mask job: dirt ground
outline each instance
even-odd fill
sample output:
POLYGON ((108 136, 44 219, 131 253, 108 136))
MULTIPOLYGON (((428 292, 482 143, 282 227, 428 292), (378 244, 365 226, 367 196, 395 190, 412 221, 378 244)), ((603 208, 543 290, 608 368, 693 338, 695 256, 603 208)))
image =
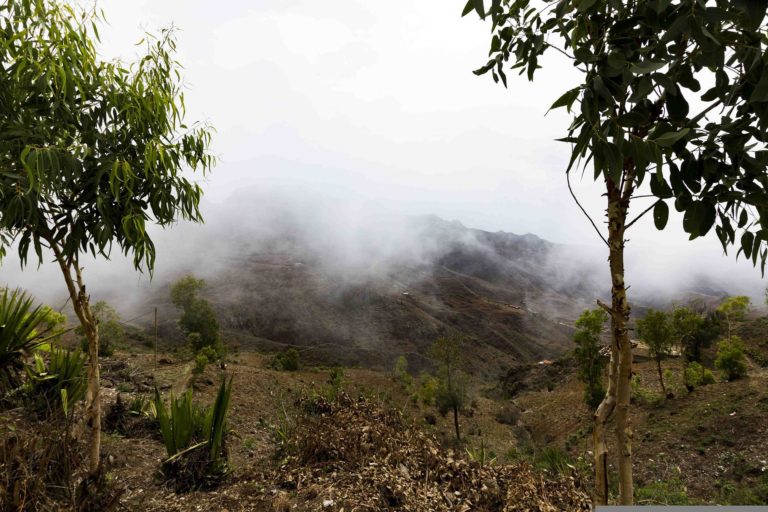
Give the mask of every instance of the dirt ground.
MULTIPOLYGON (((317 488, 309 501, 303 493, 279 487, 279 471, 298 470, 277 453, 279 433, 289 431, 297 423, 296 401, 301 397, 323 396, 327 392, 329 368, 309 368, 289 373, 268 368, 270 356, 247 352, 232 355, 225 369, 210 364, 202 375, 192 376, 190 362, 163 353, 156 368, 151 353, 135 350, 117 353, 104 367, 104 407, 107 411, 119 393, 124 401, 138 395, 148 396, 155 385, 166 393, 192 387, 198 402, 211 404, 223 375, 234 377, 229 423, 233 433, 228 442, 232 472, 227 482, 216 490, 177 494, 160 480, 158 471, 166 451, 156 432, 143 431, 131 436, 104 432, 103 445, 108 480, 122 491, 122 510, 227 510, 315 510, 323 507, 323 495, 339 497, 341 482, 352 490, 349 468, 339 469, 338 478, 323 471, 309 474, 325 487, 317 488)), ((768 443, 768 376, 764 370, 753 366, 747 379, 732 383, 720 382, 686 393, 675 379, 668 384, 676 391, 674 398, 655 401, 637 400, 632 409, 636 487, 670 486, 694 503, 720 503, 737 500, 762 482, 768 472, 766 447, 768 443)), ((470 412, 460 418, 464 441, 459 447, 454 440, 452 419, 413 399, 413 391, 388 373, 365 369, 345 368, 343 389, 349 397, 361 397, 401 414, 405 428, 426 436, 448 453, 444 459, 469 461, 483 449, 488 465, 500 466, 520 460, 523 455, 553 447, 565 453, 574 471, 570 476, 588 483, 589 463, 591 413, 583 403, 581 385, 573 375, 566 376, 550 391, 523 392, 511 401, 503 398, 492 384, 475 384, 470 412), (513 405, 515 409, 507 421, 500 421, 500 410, 513 405)), ((649 361, 634 365, 645 391, 660 393, 655 367, 649 361)), ((16 413, 0 417, 0 429, 21 428, 28 419, 16 413)), ((376 510, 359 506, 345 509, 337 497, 327 510, 376 510)), ((680 371, 680 362, 673 359, 664 363, 675 375, 680 371)), ((524 470, 520 477, 536 488, 534 474, 524 470)), ((462 510, 457 499, 455 507, 446 510, 462 510)))

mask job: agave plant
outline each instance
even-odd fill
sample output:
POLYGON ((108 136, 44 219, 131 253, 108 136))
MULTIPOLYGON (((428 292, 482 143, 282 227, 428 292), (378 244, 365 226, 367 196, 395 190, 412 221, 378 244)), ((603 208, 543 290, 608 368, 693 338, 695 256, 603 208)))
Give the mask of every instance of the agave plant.
POLYGON ((12 291, 4 289, 0 298, 0 394, 20 385, 20 377, 24 367, 24 359, 30 355, 34 349, 47 341, 44 334, 39 331, 40 325, 46 321, 47 311, 42 305, 35 306, 32 298, 24 292, 17 289, 12 291))
POLYGON ((199 442, 203 429, 203 422, 204 412, 193 403, 192 392, 188 391, 177 397, 171 394, 169 408, 165 407, 159 391, 155 388, 155 408, 161 432, 168 456, 171 457, 193 445, 197 441, 199 442))
POLYGON ((31 405, 39 414, 46 417, 61 413, 66 417, 71 413, 75 404, 84 398, 87 390, 87 385, 85 364, 87 359, 85 355, 79 352, 54 347, 50 352, 47 365, 44 358, 38 353, 34 353, 34 364, 27 368, 29 393, 33 400, 31 405))
POLYGON ((226 418, 228 411, 231 395, 231 388, 232 378, 231 377, 228 383, 223 379, 220 388, 213 406, 205 417, 204 430, 209 446, 210 456, 215 466, 219 466, 221 461, 220 458, 225 451, 224 447, 225 437, 228 428, 226 422, 226 418))
POLYGON ((162 465, 167 476, 176 477, 178 489, 194 488, 214 484, 228 472, 226 441, 228 429, 226 421, 230 401, 232 378, 227 381, 223 379, 212 408, 200 408, 193 403, 191 390, 178 397, 172 395, 167 409, 159 391, 155 390, 155 409, 163 440, 169 457, 162 465))

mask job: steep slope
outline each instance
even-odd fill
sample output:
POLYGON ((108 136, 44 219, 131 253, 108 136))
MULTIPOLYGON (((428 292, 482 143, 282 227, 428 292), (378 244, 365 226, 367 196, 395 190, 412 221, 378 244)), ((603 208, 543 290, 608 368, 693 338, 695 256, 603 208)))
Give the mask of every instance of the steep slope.
MULTIPOLYGON (((406 355, 412 370, 430 365, 425 353, 436 338, 453 330, 463 333, 471 347, 469 365, 477 373, 496 375, 514 364, 556 357, 570 347, 570 324, 592 294, 586 291, 586 279, 562 280, 559 272, 558 247, 533 235, 520 236, 507 233, 488 233, 431 216, 410 219, 408 226, 412 247, 409 254, 395 250, 384 257, 372 253, 365 264, 336 264, 348 255, 332 252, 307 242, 307 237, 289 228, 256 244, 253 239, 231 254, 237 254, 205 276, 209 285, 206 294, 216 308, 230 343, 244 348, 275 351, 294 346, 303 350, 302 357, 316 362, 389 368, 399 355, 406 355)), ((163 303, 167 289, 156 296, 163 303)), ((239 243, 230 239, 229 246, 239 243)))

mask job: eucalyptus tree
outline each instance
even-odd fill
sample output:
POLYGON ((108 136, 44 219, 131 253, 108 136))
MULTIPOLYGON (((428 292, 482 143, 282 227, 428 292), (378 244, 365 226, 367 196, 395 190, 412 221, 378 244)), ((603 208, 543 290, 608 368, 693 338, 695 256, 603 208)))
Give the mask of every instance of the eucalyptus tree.
POLYGON ((670 204, 683 214, 682 226, 691 239, 715 232, 725 250, 733 245, 754 264, 765 266, 768 235, 768 150, 768 66, 764 57, 768 42, 763 23, 768 0, 491 0, 489 7, 481 0, 469 0, 463 14, 475 11, 493 21, 489 59, 475 74, 488 74, 507 85, 506 64, 533 81, 544 54, 556 52, 577 70, 578 81, 552 104, 552 108, 566 108, 572 118, 562 141, 571 145, 571 157, 566 170, 567 180, 574 169, 591 167, 594 179, 603 182, 607 219, 607 234, 592 224, 608 248, 613 301, 601 306, 611 315, 613 336, 607 395, 595 414, 596 503, 606 503, 608 498, 608 468, 605 427, 614 412, 619 455, 619 503, 628 505, 633 501, 631 431, 628 414, 632 357, 627 327, 630 311, 624 277, 624 252, 626 232, 650 211, 658 229, 666 228, 670 204))
POLYGON ((136 269, 153 269, 156 248, 147 230, 147 224, 170 225, 179 218, 201 221, 198 205, 203 191, 185 172, 185 168, 207 172, 216 162, 209 150, 211 131, 205 124, 184 125, 185 110, 179 63, 175 59, 175 39, 172 31, 163 31, 160 36, 143 39, 144 54, 132 64, 102 60, 97 54, 98 24, 104 20, 101 13, 79 10, 68 3, 51 0, 9 0, 0 5, 0 61, 4 70, 0 85, 0 229, 0 255, 15 244, 23 266, 31 255, 43 263, 49 250, 62 273, 73 306, 88 342, 88 388, 85 413, 89 434, 89 470, 93 473, 98 470, 100 449, 99 350, 98 326, 86 289, 82 260, 85 255, 108 258, 115 245, 132 260, 136 269))

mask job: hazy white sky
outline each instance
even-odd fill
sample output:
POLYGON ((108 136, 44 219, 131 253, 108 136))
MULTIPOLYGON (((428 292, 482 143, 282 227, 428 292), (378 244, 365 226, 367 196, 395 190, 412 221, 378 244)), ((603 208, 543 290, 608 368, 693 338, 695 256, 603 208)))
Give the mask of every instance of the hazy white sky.
MULTIPOLYGON (((553 140, 564 135, 570 119, 562 109, 545 115, 549 105, 564 91, 579 82, 567 63, 552 57, 533 83, 511 74, 507 91, 487 77, 476 77, 471 72, 486 61, 490 27, 473 16, 459 17, 465 0, 393 0, 385 3, 366 0, 234 0, 217 2, 197 0, 99 0, 110 25, 101 29, 103 57, 132 60, 141 49, 134 46, 146 31, 155 32, 172 24, 179 28, 179 59, 184 64, 189 120, 208 120, 218 129, 213 146, 222 161, 204 186, 210 210, 247 188, 308 196, 325 196, 408 214, 435 214, 476 228, 534 234, 561 243, 598 245, 598 239, 568 194, 564 172, 570 148, 553 140)), ((696 270, 737 274, 745 279, 759 281, 759 274, 744 263, 722 258, 716 238, 688 242, 675 216, 664 233, 656 232, 649 215, 630 235, 631 282, 696 270)), ((603 198, 587 172, 586 180, 574 184, 586 207, 601 221, 603 198)))
POLYGON ((219 131, 214 145, 223 160, 206 188, 210 200, 223 201, 233 190, 247 184, 259 187, 290 187, 373 201, 405 213, 434 213, 485 229, 535 232, 556 240, 580 240, 584 222, 574 219, 561 177, 567 148, 550 141, 562 133, 565 116, 542 116, 569 80, 567 68, 557 67, 534 85, 515 79, 511 92, 493 84, 489 77, 476 78, 470 71, 485 62, 489 28, 476 19, 460 18, 461 1, 428 0, 383 2, 294 0, 235 2, 103 0, 102 4, 112 27, 103 31, 104 55, 130 57, 143 28, 152 31, 172 23, 179 27, 180 58, 185 66, 191 119, 209 119, 219 131))

